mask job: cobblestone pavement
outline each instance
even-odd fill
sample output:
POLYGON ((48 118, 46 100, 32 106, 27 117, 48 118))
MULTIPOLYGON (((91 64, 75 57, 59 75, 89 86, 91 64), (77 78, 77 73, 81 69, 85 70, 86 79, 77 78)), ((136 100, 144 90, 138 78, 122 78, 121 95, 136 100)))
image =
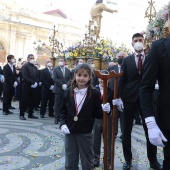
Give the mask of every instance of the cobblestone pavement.
MULTIPOLYGON (((55 170, 64 170, 64 162, 65 158, 64 153, 64 136, 60 132, 58 125, 54 125, 54 118, 47 117, 43 119, 28 119, 26 114, 27 121, 23 121, 19 119, 19 109, 11 110, 15 113, 11 115, 3 115, 1 110, 0 113, 0 170, 55 170)), ((146 154, 146 150, 145 139, 143 130, 142 126, 135 125, 133 129, 132 137, 133 159, 133 165, 131 170, 148 170, 149 168, 148 160, 146 154)), ((115 148, 115 170, 122 170, 122 164, 124 160, 122 152, 121 140, 116 139, 115 148)), ((158 147, 158 159, 161 163, 163 158, 162 153, 162 149, 158 147)), ((18 108, 18 102, 14 102, 12 105, 18 108)), ((34 115, 39 116, 39 112, 35 112, 34 115)), ((100 168, 102 170, 102 158, 100 168)))

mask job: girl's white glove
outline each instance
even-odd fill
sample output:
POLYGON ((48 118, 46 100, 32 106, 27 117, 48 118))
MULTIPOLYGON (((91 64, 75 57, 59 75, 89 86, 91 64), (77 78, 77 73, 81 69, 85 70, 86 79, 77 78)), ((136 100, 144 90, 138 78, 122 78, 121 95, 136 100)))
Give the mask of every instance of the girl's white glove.
POLYGON ((108 113, 109 113, 111 109, 110 108, 110 104, 108 103, 100 105, 102 106, 102 110, 107 112, 108 113))
POLYGON ((66 135, 66 134, 70 134, 70 132, 67 126, 67 124, 66 126, 65 124, 61 126, 61 132, 66 135))

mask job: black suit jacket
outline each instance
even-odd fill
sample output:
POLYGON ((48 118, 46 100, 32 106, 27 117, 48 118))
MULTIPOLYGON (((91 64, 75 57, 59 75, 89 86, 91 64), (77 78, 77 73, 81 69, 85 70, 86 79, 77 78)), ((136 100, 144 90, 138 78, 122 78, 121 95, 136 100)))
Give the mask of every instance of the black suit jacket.
MULTIPOLYGON (((121 66, 121 71, 123 71, 123 75, 119 78, 118 85, 118 91, 117 95, 118 99, 119 97, 123 98, 123 101, 126 102, 133 102, 137 101, 137 100, 139 96, 139 88, 141 81, 143 69, 140 75, 139 73, 135 62, 135 58, 134 54, 133 54, 124 58, 123 62, 121 66)), ((143 64, 143 68, 146 62, 147 55, 143 64)))
POLYGON ((54 81, 50 73, 48 68, 45 68, 41 70, 40 79, 40 80, 42 83, 42 88, 44 88, 49 89, 51 85, 54 85, 54 81))
POLYGON ((58 66, 54 68, 53 71, 54 86, 53 93, 63 94, 61 93, 63 93, 62 86, 64 84, 68 85, 66 86, 68 87, 70 86, 71 80, 71 74, 69 69, 67 68, 65 68, 65 77, 64 77, 60 67, 58 66))
MULTIPOLYGON (((114 89, 114 77, 112 77, 109 81, 109 86, 113 91, 114 89)), ((112 70, 116 72, 117 74, 119 70, 118 69, 118 65, 115 65, 113 66, 112 67, 108 69, 108 71, 112 71, 112 70)))
POLYGON ((75 122, 73 119, 76 114, 76 110, 74 96, 71 96, 70 92, 70 88, 66 90, 64 94, 63 104, 61 109, 60 122, 60 126, 61 126, 66 123, 71 133, 89 133, 92 131, 95 118, 101 119, 103 117, 103 113, 101 105, 102 103, 100 97, 100 92, 96 89, 92 89, 91 94, 88 92, 82 107, 78 115, 78 121, 75 122))
POLYGON ((21 69, 22 79, 22 81, 30 86, 34 84, 36 81, 38 84, 39 80, 38 75, 38 71, 35 65, 32 64, 28 62, 24 64, 21 69))
POLYGON ((94 72, 96 70, 92 70, 92 84, 94 88, 95 86, 99 85, 98 77, 96 76, 94 72))
POLYGON ((7 63, 3 68, 3 73, 5 81, 4 82, 4 87, 8 86, 13 87, 15 81, 17 81, 16 70, 15 66, 13 66, 13 72, 11 69, 9 65, 7 63))
POLYGON ((3 71, 1 65, 0 68, 0 74, 3 75, 3 71))
MULTIPOLYGON (((114 92, 110 87, 107 87, 107 101, 110 105, 112 110, 113 106, 112 101, 113 100, 114 92)), ((98 86, 96 86, 96 90, 97 88, 100 92, 100 87, 98 86)), ((102 101, 103 104, 103 95, 101 99, 102 101)), ((111 112, 111 111, 110 110, 110 112, 111 112)))
POLYGON ((152 94, 154 90, 155 84, 155 82, 158 78, 159 90, 158 99, 157 106, 158 104, 157 112, 158 110, 157 117, 157 122, 160 127, 166 130, 170 130, 170 122, 169 124, 170 118, 170 102, 169 104, 170 96, 170 37, 168 38, 159 40, 154 42, 146 60, 146 64, 143 71, 143 76, 140 88, 140 94, 141 106, 144 117, 148 117, 156 115, 155 114, 153 110, 152 101, 152 94))

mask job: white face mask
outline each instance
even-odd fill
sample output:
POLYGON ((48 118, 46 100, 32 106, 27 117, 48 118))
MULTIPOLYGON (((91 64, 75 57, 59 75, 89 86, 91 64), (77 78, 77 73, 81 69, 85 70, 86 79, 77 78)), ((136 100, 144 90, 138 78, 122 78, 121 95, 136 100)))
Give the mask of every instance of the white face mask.
POLYGON ((35 60, 33 59, 32 58, 29 62, 32 64, 35 64, 35 60))
POLYGON ((68 68, 68 65, 65 65, 66 68, 68 68))
POLYGON ((48 62, 50 63, 47 63, 47 67, 52 67, 52 63, 48 62))
POLYGON ((134 48, 136 51, 140 51, 144 49, 144 47, 142 43, 141 42, 137 42, 134 44, 134 48))
POLYGON ((94 68, 95 66, 95 64, 91 64, 91 68, 94 68))
POLYGON ((15 63, 15 59, 11 59, 11 62, 14 64, 15 63))
POLYGON ((84 63, 78 63, 78 65, 82 64, 84 63))
POLYGON ((58 66, 63 66, 64 63, 61 61, 60 60, 58 64, 60 65, 58 66))

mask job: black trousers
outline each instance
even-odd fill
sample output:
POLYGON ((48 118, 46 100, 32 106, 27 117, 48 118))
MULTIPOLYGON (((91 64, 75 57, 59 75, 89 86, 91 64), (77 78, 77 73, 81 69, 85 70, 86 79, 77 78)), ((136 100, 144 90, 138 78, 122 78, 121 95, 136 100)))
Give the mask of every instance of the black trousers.
POLYGON ((63 93, 55 93, 55 101, 54 105, 55 119, 57 119, 59 122, 60 118, 60 114, 61 110, 60 112, 61 108, 63 99, 63 93))
POLYGON ((13 86, 9 86, 5 84, 4 84, 3 99, 3 112, 7 112, 10 110, 8 109, 11 105, 12 99, 14 95, 14 87, 13 86))
POLYGON ((34 98, 34 108, 36 108, 40 105, 41 99, 41 86, 38 85, 35 89, 34 98))
POLYGON ((118 132, 118 124, 120 118, 120 124, 121 134, 123 130, 123 117, 124 113, 122 112, 120 112, 117 108, 116 115, 116 127, 115 136, 117 136, 118 132))
POLYGON ((131 142, 131 135, 133 124, 134 116, 136 112, 136 111, 138 108, 141 115, 142 120, 146 138, 147 152, 147 156, 149 160, 149 161, 153 161, 158 158, 156 158, 157 151, 157 147, 153 145, 149 142, 148 135, 148 131, 146 126, 144 122, 145 122, 143 117, 142 114, 139 102, 139 100, 135 101, 137 102, 128 103, 130 102, 124 102, 124 111, 123 128, 123 137, 122 141, 124 157, 126 161, 131 161, 132 159, 131 142))
POLYGON ((163 166, 163 170, 170 170, 170 130, 162 130, 161 128, 161 130, 165 137, 168 141, 169 142, 164 143, 165 145, 164 149, 163 147, 164 155, 163 166))
MULTIPOLYGON (((103 119, 95 119, 94 125, 93 128, 93 137, 94 143, 93 147, 94 155, 94 164, 99 165, 100 165, 101 148, 101 143, 103 136, 103 119)), ((112 165, 111 164, 111 150, 112 134, 112 115, 109 115, 107 120, 108 122, 107 121, 108 125, 107 123, 108 127, 107 140, 108 153, 107 158, 108 166, 112 165)))
POLYGON ((28 113, 31 117, 33 113, 34 103, 34 97, 35 89, 30 87, 32 86, 31 85, 24 82, 22 82, 22 96, 20 104, 20 116, 24 116, 24 113, 26 110, 28 106, 28 113))
POLYGON ((45 115, 47 104, 48 101, 49 116, 52 116, 54 111, 53 106, 54 108, 54 95, 51 90, 47 89, 46 87, 42 87, 41 102, 40 114, 43 115, 45 115))

